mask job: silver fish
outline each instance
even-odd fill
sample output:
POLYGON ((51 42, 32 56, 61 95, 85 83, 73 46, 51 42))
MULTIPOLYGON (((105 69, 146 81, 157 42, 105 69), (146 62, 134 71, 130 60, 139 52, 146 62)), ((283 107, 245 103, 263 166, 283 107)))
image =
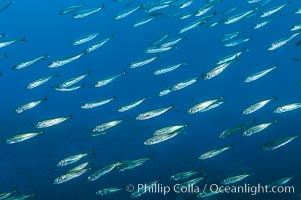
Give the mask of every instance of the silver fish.
POLYGON ((89 102, 82 105, 81 106, 82 109, 90 109, 104 105, 116 99, 115 98, 114 96, 113 98, 105 99, 106 100, 95 101, 89 102))
POLYGON ((243 174, 239 175, 227 178, 222 181, 221 180, 221 184, 226 185, 228 185, 236 183, 243 180, 251 175, 252 174, 243 174))
POLYGON ((211 158, 216 156, 224 152, 225 151, 233 148, 233 146, 229 146, 225 147, 214 149, 205 153, 202 154, 199 158, 199 159, 203 160, 211 158))
POLYGON ((153 135, 159 135, 171 133, 179 130, 183 130, 185 126, 186 127, 189 125, 176 125, 174 126, 170 126, 159 129, 154 132, 153 135))
POLYGON ((188 65, 187 63, 183 62, 180 63, 172 65, 170 65, 166 67, 161 68, 152 72, 153 75, 159 75, 167 73, 173 71, 177 69, 181 66, 184 65, 188 65))
POLYGON ((146 97, 142 99, 141 99, 126 105, 119 108, 118 111, 119 112, 124 112, 134 108, 135 107, 139 105, 147 99, 147 97, 146 97))
POLYGON ((92 168, 85 169, 85 168, 77 171, 73 171, 65 174, 59 177, 54 180, 53 184, 61 184, 69 181, 78 177, 82 175, 86 172, 92 168))
POLYGON ((59 85, 58 88, 67 88, 72 86, 85 78, 89 75, 91 74, 89 73, 85 73, 87 74, 80 75, 67 80, 59 85))
POLYGON ((48 54, 46 54, 44 55, 39 57, 28 61, 26 61, 14 66, 15 67, 12 67, 13 70, 17 70, 29 67, 37 63, 42 60, 44 60, 48 58, 49 58, 48 54))
POLYGON ((286 6, 290 4, 290 1, 287 2, 287 3, 277 6, 274 7, 268 10, 263 12, 262 15, 259 16, 262 17, 262 18, 270 16, 275 13, 279 11, 285 7, 286 6))
POLYGON ((207 111, 216 107, 216 105, 221 105, 216 103, 223 102, 224 98, 222 97, 214 99, 213 99, 202 102, 197 104, 190 108, 185 112, 188 114, 194 114, 199 112, 203 112, 207 111))
POLYGON ((121 12, 116 16, 115 15, 114 19, 122 19, 128 16, 136 11, 142 7, 140 6, 136 6, 138 7, 131 8, 121 12))
POLYGON ((49 119, 38 122, 33 126, 36 128, 46 128, 57 125, 69 119, 72 119, 72 115, 71 115, 67 117, 62 117, 49 119))
POLYGON ((263 151, 267 151, 274 150, 283 146, 287 144, 295 139, 301 137, 298 135, 295 136, 287 137, 274 140, 265 144, 260 147, 261 150, 263 151))
POLYGON ((269 122, 253 126, 249 128, 242 133, 243 136, 250 136, 260 132, 266 129, 267 128, 271 125, 278 122, 277 120, 272 121, 274 122, 269 122))
POLYGON ((25 141, 26 140, 30 139, 38 135, 43 134, 45 133, 42 131, 40 132, 35 132, 20 134, 14 136, 6 139, 5 142, 7 144, 13 144, 25 141))
POLYGON ((149 158, 141 158, 143 159, 131 160, 122 161, 121 160, 120 165, 117 166, 117 170, 119 171, 123 171, 130 170, 142 165, 143 164, 147 161, 151 159, 149 158))
POLYGON ((127 119, 122 119, 120 120, 115 120, 103 123, 99 125, 92 129, 92 133, 93 132, 91 136, 98 136, 100 134, 105 134, 107 130, 111 128, 116 126, 125 120, 127 119))
POLYGON ((136 120, 145 120, 155 117, 159 116, 163 114, 169 110, 170 109, 174 108, 174 106, 168 106, 170 107, 166 107, 153 110, 142 113, 137 116, 136 115, 136 120))
POLYGON ((77 90, 85 86, 85 84, 80 85, 71 87, 63 87, 55 86, 54 89, 58 91, 64 92, 68 92, 77 90))
POLYGON ((3 41, 0 42, 0 49, 10 45, 14 44, 18 42, 26 42, 27 41, 26 38, 23 38, 19 39, 15 39, 11 40, 3 41))
POLYGON ((178 135, 178 134, 183 133, 183 130, 179 130, 169 133, 164 134, 156 135, 148 139, 143 143, 146 145, 152 145, 160 143, 170 139, 178 135))
POLYGON ((271 51, 279 48, 285 45, 300 34, 301 32, 297 32, 299 33, 295 33, 290 36, 285 37, 279 40, 278 40, 270 45, 271 46, 266 49, 270 51, 271 51))
POLYGON ((295 177, 293 176, 289 177, 287 177, 280 179, 279 179, 268 184, 268 188, 271 188, 277 186, 275 187, 280 186, 286 184, 293 178, 295 177))
POLYGON ((48 99, 46 96, 44 99, 36 101, 33 101, 20 106, 14 110, 15 112, 19 114, 31 109, 35 107, 41 103, 45 101, 48 101, 48 99))
POLYGON ((47 77, 44 77, 30 83, 24 88, 28 89, 26 90, 33 89, 44 84, 54 77, 58 76, 58 74, 50 76, 47 77))
POLYGON ((291 103, 293 104, 289 104, 278 107, 276 109, 275 108, 273 112, 276 113, 282 113, 292 111, 296 109, 297 109, 301 108, 301 103, 291 103))
POLYGON ((112 75, 107 77, 104 79, 97 82, 94 86, 95 87, 101 87, 113 82, 113 81, 122 76, 128 73, 126 72, 128 71, 124 71, 124 72, 117 74, 112 75))
POLYGON ((135 68, 140 67, 144 65, 148 64, 152 62, 158 58, 159 58, 159 55, 149 58, 141 60, 131 63, 130 68, 135 68))
POLYGON ((80 5, 76 5, 68 7, 60 11, 59 14, 63 15, 71 13, 84 7, 85 5, 86 4, 82 4, 80 5))
POLYGON ((219 134, 219 138, 226 138, 232 136, 237 133, 241 133, 243 132, 253 124, 250 123, 248 124, 244 124, 238 125, 234 127, 227 129, 221 133, 219 134))
POLYGON ((115 38, 114 34, 113 36, 112 34, 111 36, 99 41, 87 48, 84 52, 86 54, 94 51, 101 47, 109 41, 115 38))
POLYGON ((61 67, 62 66, 70 63, 78 59, 84 55, 84 53, 80 53, 78 54, 77 54, 73 56, 63 59, 59 60, 56 60, 49 64, 48 67, 51 68, 61 67))
POLYGON ((228 66, 233 62, 231 61, 227 62, 226 62, 218 65, 214 68, 205 74, 203 77, 204 80, 208 80, 213 78, 217 76, 223 72, 224 70, 228 68, 228 66))
POLYGON ((57 163, 57 166, 60 167, 64 166, 69 165, 76 162, 89 155, 89 154, 93 154, 94 152, 93 148, 90 152, 78 154, 70 156, 61 160, 57 163))
POLYGON ((12 196, 12 194, 17 192, 15 188, 14 190, 13 190, 10 192, 8 192, 0 194, 0 200, 2 200, 7 199, 11 194, 12 196))
POLYGON ((249 76, 243 81, 246 83, 252 82, 254 81, 261 78, 266 75, 270 72, 277 68, 276 66, 269 68, 265 70, 260 71, 249 76))
POLYGON ((171 91, 177 91, 187 87, 193 84, 199 80, 199 77, 194 77, 192 78, 191 78, 187 80, 182 81, 178 83, 177 83, 171 87, 171 91))
POLYGON ((190 178, 193 176, 204 172, 204 170, 200 170, 202 171, 190 171, 178 173, 171 176, 170 175, 170 180, 172 180, 176 181, 185 179, 190 178))
POLYGON ((225 20, 224 24, 231 24, 239 21, 243 19, 252 13, 256 11, 256 9, 251 9, 253 10, 245 11, 243 12, 230 17, 229 18, 225 20))
POLYGON ((107 174, 112 171, 116 167, 120 165, 120 162, 119 162, 112 164, 105 167, 95 172, 89 176, 88 175, 87 181, 90 182, 94 181, 98 179, 104 175, 107 174))
POLYGON ((274 97, 270 99, 263 100, 252 105, 248 107, 241 112, 242 115, 247 115, 253 113, 258 110, 260 109, 273 100, 277 99, 275 98, 277 97, 274 97))
POLYGON ((73 41, 72 44, 73 45, 75 46, 83 44, 92 40, 97 37, 100 33, 93 33, 88 35, 87 35, 79 38, 73 41))
POLYGON ((104 7, 104 5, 103 3, 100 7, 96 8, 88 9, 80 11, 72 15, 72 18, 77 19, 79 19, 84 18, 96 13, 101 11, 104 7))
POLYGON ((104 188, 106 189, 102 189, 96 192, 96 195, 101 196, 107 195, 118 192, 124 189, 120 188, 104 188))

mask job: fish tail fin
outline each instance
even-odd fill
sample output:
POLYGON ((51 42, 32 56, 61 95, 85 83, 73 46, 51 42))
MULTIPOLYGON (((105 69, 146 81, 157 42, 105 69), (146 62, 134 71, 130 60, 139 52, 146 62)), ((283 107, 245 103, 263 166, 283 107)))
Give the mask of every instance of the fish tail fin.
POLYGON ((12 193, 16 193, 18 191, 16 186, 12 189, 12 193))
POLYGON ((0 34, 2 37, 6 37, 7 36, 5 32, 3 32, 0 34))
POLYGON ((74 118, 73 113, 69 115, 68 118, 73 119, 74 118))
POLYGON ((128 74, 128 70, 126 68, 123 72, 124 74, 128 74))
POLYGON ((105 8, 104 2, 100 7, 101 9, 105 8))
POLYGON ((217 11, 215 9, 212 15, 215 15, 213 16, 218 15, 217 11))
POLYGON ((8 54, 6 53, 4 53, 3 58, 8 58, 8 54))
POLYGON ((44 60, 50 57, 48 54, 49 53, 45 53, 43 56, 43 60, 44 60))
POLYGON ((256 123, 256 118, 254 118, 252 122, 252 124, 256 124, 257 122, 256 123))
POLYGON ((89 153, 90 154, 92 155, 96 153, 95 152, 94 148, 92 148, 89 153))
POLYGON ((27 42, 27 39, 24 37, 20 39, 20 41, 27 42))
POLYGON ((278 100, 278 98, 275 94, 272 99, 274 100, 278 100))
POLYGON ((43 100, 44 101, 49 101, 48 96, 45 96, 43 100))
POLYGON ((45 131, 41 131, 40 134, 45 134, 46 132, 45 131))
POLYGON ((60 75, 58 71, 54 76, 55 77, 60 77, 60 75))
POLYGON ((232 144, 228 147, 230 147, 230 149, 235 149, 233 144, 232 144))
POLYGON ((116 35, 114 34, 113 34, 109 37, 112 39, 116 39, 116 35))
POLYGON ((116 96, 113 96, 112 98, 113 100, 117 100, 116 96))
POLYGON ((273 123, 278 123, 279 121, 279 119, 275 118, 277 119, 274 119, 273 123))
POLYGON ((129 116, 126 116, 124 119, 124 121, 129 121, 130 120, 129 116))
POLYGON ((190 39, 186 36, 184 36, 183 38, 184 40, 188 40, 190 39))

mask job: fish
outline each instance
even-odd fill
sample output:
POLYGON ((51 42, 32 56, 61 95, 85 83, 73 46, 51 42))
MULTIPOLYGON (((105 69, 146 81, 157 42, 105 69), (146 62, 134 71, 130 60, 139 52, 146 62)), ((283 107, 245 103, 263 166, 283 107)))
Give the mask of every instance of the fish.
POLYGON ((28 90, 33 89, 42 85, 46 83, 51 79, 54 77, 56 77, 60 75, 56 74, 55 75, 44 77, 36 80, 30 83, 26 86, 24 86, 26 87, 24 88, 28 90))
POLYGON ((26 42, 27 41, 25 37, 18 39, 12 39, 4 41, 0 41, 0 49, 11 45, 19 42, 26 42))
POLYGON ((98 101, 94 101, 86 103, 82 105, 81 106, 82 109, 90 109, 104 105, 116 99, 117 98, 113 97, 108 99, 98 101))
POLYGON ((224 98, 223 97, 219 97, 219 98, 208 100, 197 104, 190 108, 185 112, 188 114, 195 114, 201 112, 205 112, 211 109, 215 108, 215 106, 213 106, 218 104, 216 103, 223 102, 224 98))
POLYGON ((208 80, 213 78, 217 76, 222 73, 225 69, 227 69, 229 65, 234 61, 232 60, 233 61, 226 62, 218 65, 214 68, 210 70, 210 71, 203 75, 203 80, 208 80))
MULTIPOLYGON (((220 65, 224 63, 228 63, 234 60, 239 58, 243 52, 244 51, 240 51, 229 55, 222 58, 216 62, 216 65, 220 65)), ((245 50, 247 51, 246 48, 245 50)))
POLYGON ((167 33, 163 35, 159 38, 151 42, 149 42, 149 46, 159 46, 161 42, 162 43, 170 34, 171 33, 167 33))
POLYGON ((214 0, 216 1, 207 2, 201 6, 201 8, 197 11, 196 12, 195 16, 198 16, 196 17, 203 15, 207 13, 214 8, 214 7, 219 1, 214 0))
POLYGON ((273 110, 275 111, 272 112, 277 113, 282 113, 291 111, 301 108, 301 103, 290 103, 292 104, 288 104, 281 106, 280 106, 273 110))
POLYGON ((126 72, 128 71, 124 71, 124 72, 117 74, 112 75, 107 77, 104 79, 97 82, 94 86, 95 87, 101 87, 113 82, 113 81, 122 76, 128 73, 126 72))
POLYGON ((189 79, 188 79, 175 84, 174 85, 170 87, 171 91, 177 91, 185 88, 195 83, 199 80, 199 77, 194 77, 189 79))
POLYGON ((191 178, 191 177, 201 173, 204 173, 204 170, 199 170, 201 171, 188 171, 175 174, 170 176, 170 180, 172 180, 177 181, 186 179, 191 178))
POLYGON ((263 12, 260 16, 262 18, 270 16, 279 11, 291 3, 290 2, 289 0, 287 3, 273 7, 263 12))
POLYGON ((44 128, 46 128, 54 126, 60 124, 65 121, 69 119, 72 119, 72 115, 71 115, 67 117, 63 117, 48 119, 41 121, 37 122, 34 126, 34 127, 39 129, 44 128))
POLYGON ((37 195, 34 194, 30 194, 32 195, 21 195, 10 197, 4 200, 24 200, 28 198, 34 197, 37 195))
POLYGON ((18 192, 16 191, 18 190, 14 189, 10 192, 2 193, 0 195, 0 200, 2 200, 6 199, 14 193, 18 192))
POLYGON ((111 36, 99 41, 87 48, 84 52, 84 54, 87 54, 92 52, 103 46, 105 44, 116 37, 114 35, 113 36, 112 34, 111 36))
POLYGON ((95 132, 90 135, 92 136, 98 136, 100 134, 105 134, 107 130, 111 128, 116 126, 127 119, 118 119, 120 120, 115 120, 107 122, 101 124, 96 126, 96 127, 92 129, 92 132, 95 132))
POLYGON ((77 60, 82 57, 85 53, 80 53, 78 54, 77 54, 73 56, 66 58, 58 60, 56 60, 52 62, 47 66, 50 68, 55 68, 60 67, 64 65, 68 64, 76 60, 77 60))
POLYGON ((159 75, 167 73, 173 71, 177 69, 181 66, 184 65, 189 65, 187 64, 188 63, 183 62, 176 64, 167 66, 156 70, 151 73, 154 75, 159 75))
POLYGON ((187 0, 183 2, 182 3, 181 1, 179 5, 176 5, 176 7, 180 8, 178 9, 183 9, 188 7, 193 4, 194 0, 187 0))
POLYGON ((45 134, 44 130, 39 132, 32 132, 20 134, 16 135, 6 139, 5 142, 7 144, 14 144, 19 143, 32 138, 38 135, 45 134))
POLYGON ((89 73, 85 73, 87 74, 80 75, 67 80, 57 86, 59 88, 67 88, 72 86, 79 82, 91 74, 89 73))
POLYGON ((107 174, 117 167, 119 164, 120 166, 120 162, 118 162, 113 164, 112 164, 102 168, 103 169, 98 170, 89 176, 88 175, 87 182, 89 182, 95 181, 104 175, 107 174))
POLYGON ((8 58, 8 54, 6 53, 5 53, 1 56, 0 57, 0 61, 4 60, 4 59, 8 58))
POLYGON ((132 198, 136 198, 142 196, 144 194, 149 192, 153 186, 154 186, 159 182, 157 181, 153 181, 145 184, 143 189, 138 189, 132 192, 130 197, 132 198))
POLYGON ((58 91, 65 92, 69 92, 77 90, 82 88, 86 85, 85 84, 81 84, 81 85, 70 87, 63 87, 55 86, 54 89, 58 91))
POLYGON ((301 8, 300 6, 297 10, 296 8, 295 14, 301 14, 301 8))
POLYGON ((272 182, 267 185, 269 187, 267 188, 272 188, 276 186, 277 187, 278 185, 278 187, 288 183, 290 180, 294 178, 294 176, 289 176, 291 177, 287 177, 276 180, 272 182))
POLYGON ((301 46, 301 40, 299 41, 295 44, 295 47, 301 46))
POLYGON ((252 38, 253 37, 247 37, 249 38, 240 39, 229 41, 224 43, 224 46, 228 47, 232 47, 237 46, 246 42, 250 41, 252 38))
POLYGON ((77 39, 72 42, 72 45, 77 46, 88 42, 92 40, 97 37, 100 33, 96 32, 98 33, 92 33, 88 35, 83 36, 77 39))
POLYGON ((183 130, 179 130, 169 133, 164 134, 156 135, 148 139, 143 143, 146 145, 152 145, 160 143, 170 139, 178 135, 179 134, 183 133, 183 130))
POLYGON ((85 168, 77 171, 73 171, 65 174, 59 177, 54 180, 53 184, 61 184, 67 182, 76 178, 82 175, 88 171, 89 170, 91 170, 91 168, 85 168))
POLYGON ((85 5, 86 4, 82 4, 80 5, 76 5, 68 7, 60 11, 59 14, 64 15, 74 12, 84 7, 85 5))
POLYGON ((285 37, 278 40, 270 45, 271 46, 267 48, 267 50, 272 51, 277 49, 285 45, 300 34, 301 32, 297 32, 299 33, 295 33, 290 36, 285 37))
POLYGON ((241 133, 245 131, 247 129, 253 124, 250 123, 246 123, 248 124, 241 124, 228 129, 227 129, 221 133, 220 133, 218 137, 221 138, 226 138, 232 136, 237 133, 241 133))
POLYGON ((174 132, 179 130, 183 130, 185 126, 186 128, 188 125, 186 124, 184 125, 178 125, 170 126, 159 129, 155 131, 154 131, 153 135, 160 135, 174 132))
POLYGON ((277 68, 277 66, 273 66, 273 67, 257 72, 247 77, 244 81, 246 83, 252 82, 261 78, 265 76, 272 71, 277 68))
POLYGON ((155 54, 168 51, 175 48, 175 46, 161 47, 162 46, 156 47, 153 46, 149 47, 145 49, 145 53, 151 54, 155 54))
POLYGON ((255 29, 259 29, 265 26, 271 22, 271 21, 275 19, 275 17, 273 18, 271 18, 261 22, 257 23, 253 28, 255 29))
POLYGON ((239 175, 227 178, 222 181, 221 180, 221 184, 226 185, 228 185, 236 183, 243 180, 251 175, 252 174, 243 174, 239 175))
POLYGON ((169 86, 169 88, 163 90, 158 93, 158 96, 161 97, 166 95, 172 92, 172 90, 169 86))
POLYGON ((205 177, 197 177, 199 178, 195 178, 187 181, 178 185, 175 186, 179 188, 176 189, 179 189, 185 187, 190 187, 196 185, 201 181, 205 179, 205 177))
POLYGON ((67 174, 68 173, 81 170, 88 166, 91 162, 92 161, 88 161, 88 162, 83 163, 69 170, 68 170, 67 174))
POLYGON ((239 21, 243 19, 257 10, 257 8, 256 8, 254 9, 253 9, 246 11, 240 13, 232 16, 228 18, 224 21, 224 24, 231 24, 239 21))
POLYGON ((146 18, 145 18, 135 22, 133 25, 133 27, 138 27, 150 22, 151 21, 155 19, 157 17, 151 16, 146 18))
POLYGON ((185 37, 179 37, 171 39, 170 40, 165 42, 159 45, 161 46, 158 47, 166 47, 164 48, 168 47, 171 47, 175 45, 181 41, 184 40, 188 40, 188 37, 184 36, 185 37))
POLYGON ((295 139, 300 137, 300 135, 294 135, 296 136, 286 137, 278 139, 272 141, 262 145, 260 148, 260 150, 264 151, 268 151, 277 149, 289 143, 295 139))
POLYGON ((222 12, 223 15, 226 15, 235 11, 238 9, 244 7, 241 5, 237 5, 239 6, 235 6, 222 12))
POLYGON ((119 108, 118 111, 119 112, 124 112, 132 109, 139 105, 147 99, 149 97, 145 97, 143 98, 138 100, 130 103, 126 105, 119 108))
POLYGON ((63 159, 58 162, 56 166, 61 167, 69 165, 74 163, 89 155, 90 154, 94 154, 94 150, 92 149, 91 151, 84 153, 73 155, 63 159))
POLYGON ((96 192, 96 195, 101 196, 107 195, 118 192, 124 189, 120 188, 104 188, 106 189, 102 189, 96 192))
POLYGON ((91 15, 99 12, 105 8, 104 4, 102 4, 102 5, 96 8, 88 9, 80 11, 77 12, 72 15, 72 18, 77 19, 79 19, 87 17, 91 15))
POLYGON ((133 61, 130 65, 130 68, 137 68, 148 64, 152 62, 161 56, 158 55, 150 58, 149 58, 141 60, 134 62, 133 61))
POLYGON ((299 24, 296 24, 290 28, 290 31, 296 31, 301 30, 301 23, 297 23, 299 24))
POLYGON ((49 100, 48 99, 46 96, 44 99, 30 102, 22 105, 16 108, 14 111, 15 112, 19 114, 31 109, 37 106, 41 103, 49 100))
POLYGON ((243 33, 243 31, 235 31, 237 32, 233 32, 224 34, 222 40, 221 38, 221 43, 227 42, 228 41, 237 37, 243 33))
POLYGON ((181 34, 193 29, 198 27, 204 24, 212 18, 215 14, 215 13, 213 14, 208 16, 202 17, 202 18, 195 21, 185 26, 178 31, 179 34, 181 34))
POLYGON ((18 70, 26 68, 31 66, 37 63, 42 60, 47 60, 45 59, 49 58, 48 54, 46 54, 44 55, 31 60, 23 62, 14 66, 14 67, 11 68, 14 70, 18 70))
POLYGON ((270 126, 271 125, 278 122, 278 120, 273 120, 275 121, 260 124, 258 125, 253 126, 249 128, 242 133, 242 136, 251 136, 264 130, 270 126))
POLYGON ((255 112, 260 109, 266 105, 270 102, 277 99, 275 95, 274 97, 269 99, 263 100, 252 105, 248 107, 241 112, 242 115, 247 115, 255 112))
POLYGON ((0 8, 0 12, 2 12, 6 10, 14 3, 16 2, 13 0, 11 0, 9 3, 0 8))
POLYGON ((121 161, 119 165, 118 165, 116 169, 119 171, 123 171, 130 170, 142 165, 143 164, 147 161, 151 159, 149 158, 144 158, 140 159, 132 160, 121 161))
POLYGON ((224 188, 220 188, 219 190, 215 190, 213 191, 209 189, 207 189, 201 192, 196 195, 198 199, 199 198, 206 198, 216 195, 223 193, 224 193, 225 188, 224 190, 224 188))
POLYGON ((122 19, 128 16, 136 11, 142 7, 140 6, 135 6, 137 7, 130 8, 121 12, 116 16, 113 18, 117 20, 122 19))
POLYGON ((145 120, 153 118, 159 116, 163 114, 174 107, 172 104, 171 106, 167 107, 165 107, 149 111, 142 113, 138 115, 137 115, 135 119, 138 120, 145 120))
POLYGON ((199 157, 200 160, 203 160, 211 158, 216 156, 224 152, 225 151, 233 148, 233 146, 227 146, 225 147, 214 149, 210 151, 204 153, 200 156, 199 157))

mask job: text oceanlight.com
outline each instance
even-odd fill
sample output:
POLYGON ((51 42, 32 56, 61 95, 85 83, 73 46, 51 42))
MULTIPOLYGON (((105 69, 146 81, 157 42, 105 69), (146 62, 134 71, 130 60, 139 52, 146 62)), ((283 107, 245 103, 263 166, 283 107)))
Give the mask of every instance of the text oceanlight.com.
POLYGON ((184 186, 180 184, 176 184, 171 186, 160 184, 146 185, 148 184, 139 184, 135 186, 129 183, 126 188, 127 191, 130 192, 136 191, 140 193, 159 194, 166 195, 170 193, 186 193, 190 194, 211 193, 215 193, 238 194, 248 194, 252 195, 263 194, 294 194, 295 190, 294 186, 275 186, 263 185, 259 184, 255 185, 246 184, 237 186, 224 185, 214 184, 204 184, 203 186, 199 186, 190 184, 184 186))

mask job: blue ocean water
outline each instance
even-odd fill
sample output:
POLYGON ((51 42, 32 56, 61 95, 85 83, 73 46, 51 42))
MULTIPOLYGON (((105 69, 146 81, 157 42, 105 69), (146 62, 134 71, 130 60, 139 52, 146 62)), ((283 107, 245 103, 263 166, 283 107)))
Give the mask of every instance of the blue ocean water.
MULTIPOLYGON (((176 173, 192 170, 206 169, 206 179, 198 184, 201 188, 206 184, 218 184, 225 178, 245 173, 253 174, 238 184, 265 185, 280 178, 295 176, 287 185, 295 186, 294 194, 220 194, 210 198, 215 199, 301 199, 300 192, 300 138, 283 147, 272 151, 259 151, 260 146, 274 139, 300 134, 299 118, 300 110, 278 114, 272 113, 276 107, 291 103, 300 102, 300 63, 290 58, 300 58, 299 47, 294 44, 301 39, 299 35, 286 45, 274 51, 266 50, 272 43, 293 33, 289 29, 300 22, 300 16, 294 13, 301 5, 298 0, 291 0, 290 4, 274 15, 275 19, 261 29, 256 30, 252 27, 263 20, 259 15, 267 9, 286 3, 286 0, 272 0, 269 4, 258 8, 258 15, 227 25, 222 23, 212 28, 207 26, 216 19, 226 19, 231 16, 255 8, 257 4, 249 4, 245 1, 236 0, 219 2, 206 15, 216 12, 212 19, 203 25, 179 35, 178 30, 199 18, 179 19, 179 16, 169 17, 159 17, 144 25, 135 28, 132 25, 137 21, 149 16, 142 8, 120 21, 113 18, 123 10, 152 1, 136 1, 129 7, 125 6, 132 1, 90 1, 86 0, 66 1, 56 1, 16 0, 11 6, 0 13, 1 31, 8 35, 0 41, 25 37, 28 42, 20 42, 0 49, 0 56, 7 52, 8 58, 1 60, 1 102, 0 106, 1 124, 0 138, 4 141, 0 146, 1 157, 0 164, 1 189, 0 194, 17 188, 17 194, 35 194, 34 199, 70 199, 74 200, 91 199, 130 199, 130 193, 124 190, 101 198, 94 193, 102 188, 119 187, 124 188, 129 184, 137 185, 157 180, 164 185, 172 187, 176 182, 169 180, 170 176, 176 173), (157 96, 160 91, 184 80, 201 75, 213 69, 217 60, 243 49, 248 49, 221 74, 210 80, 199 79, 195 84, 162 97, 157 96), (83 161, 91 160, 93 170, 88 170, 84 175, 63 184, 53 184, 54 179, 62 175, 79 163, 64 167, 55 166, 59 161, 69 156, 90 151, 93 148, 94 154, 86 157, 83 161), (129 68, 130 63, 155 56, 144 52, 150 43, 166 33, 170 33, 169 39, 185 36, 189 39, 180 42, 172 50, 160 53, 160 57, 150 64, 134 69, 129 68), (6 144, 5 139, 21 133, 37 131, 34 127, 35 123, 46 119, 69 116, 73 118, 59 125, 44 129, 45 134, 17 144, 6 144), (221 132, 237 125, 256 121, 256 125, 275 120, 279 121, 262 132, 250 137, 245 137, 238 135, 223 139, 217 138, 221 132), (122 172, 115 170, 93 182, 85 181, 90 174, 110 164, 125 160, 132 160, 147 157, 152 158, 137 168, 122 172), (165 142, 150 146, 144 145, 144 141, 151 137, 154 131, 163 127, 188 123, 183 133, 165 142), (48 63, 80 53, 93 44, 111 35, 115 36, 107 44, 71 63, 57 68, 47 68, 48 63), (84 9, 94 8, 104 4, 105 8, 97 13, 82 19, 73 19, 71 14, 61 16, 58 12, 69 6, 85 4, 84 9), (185 111, 197 103, 224 96, 225 103, 218 107, 207 112, 190 115, 185 111), (65 92, 56 91, 53 87, 69 79, 87 73, 91 74, 83 80, 85 86, 77 91, 65 92), (224 34, 243 30, 240 38, 253 37, 246 43, 233 47, 226 47, 219 42, 224 34), (96 137, 89 137, 93 128, 101 123, 127 118, 126 120, 103 135, 96 137), (172 105, 176 106, 161 116, 142 121, 134 119, 140 113, 172 105), (244 116, 239 113, 248 106, 265 99, 271 98, 275 95, 278 99, 271 102, 257 112, 244 116), (208 160, 199 160, 198 157, 204 152, 233 144, 233 149, 208 160), (46 53, 51 57, 26 69, 16 70, 10 69, 15 65, 42 55, 46 53), (250 83, 244 83, 245 78, 254 73, 275 65, 279 68, 262 78, 250 83), (115 97, 115 101, 103 106, 88 110, 84 110, 79 107, 86 102, 110 98, 115 97), (187 64, 172 72, 157 76, 151 74, 155 69, 185 61, 187 64), (12 111, 19 106, 29 102, 42 99, 47 96, 48 100, 32 109, 20 114, 12 111), (44 85, 30 90, 24 89, 27 84, 39 78, 57 74, 59 74, 44 85), (93 87, 96 82, 111 75, 120 73, 126 70, 127 74, 100 88, 93 87), (78 46, 71 45, 73 40, 95 32, 103 33, 94 40, 78 46), (148 97, 142 104, 131 110, 123 113, 117 112, 118 108, 146 96, 148 97), (226 15, 222 12, 238 5, 238 9, 226 15)), ((197 199, 195 194, 177 194, 171 191, 168 195, 156 194, 145 194, 139 199, 197 199)), ((171 7, 157 11, 165 13, 187 13, 196 11, 206 2, 202 0, 195 0, 191 6, 183 9, 171 7)), ((10 1, 1 1, 1 6, 7 5, 10 1)))

